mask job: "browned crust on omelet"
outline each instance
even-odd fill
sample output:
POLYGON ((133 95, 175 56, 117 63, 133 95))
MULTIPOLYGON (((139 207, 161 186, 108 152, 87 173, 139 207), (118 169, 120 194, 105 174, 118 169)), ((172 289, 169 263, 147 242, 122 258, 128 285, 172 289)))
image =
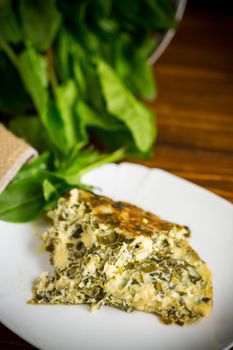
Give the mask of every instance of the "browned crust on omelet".
POLYGON ((112 228, 116 228, 122 234, 127 235, 132 237, 136 237, 140 235, 151 236, 153 233, 162 231, 169 232, 173 228, 182 229, 186 230, 187 238, 190 234, 190 231, 188 227, 179 225, 162 219, 158 216, 148 211, 146 211, 132 204, 122 201, 115 201, 107 197, 99 195, 83 190, 79 190, 79 201, 84 202, 85 204, 99 223, 106 224, 112 228))

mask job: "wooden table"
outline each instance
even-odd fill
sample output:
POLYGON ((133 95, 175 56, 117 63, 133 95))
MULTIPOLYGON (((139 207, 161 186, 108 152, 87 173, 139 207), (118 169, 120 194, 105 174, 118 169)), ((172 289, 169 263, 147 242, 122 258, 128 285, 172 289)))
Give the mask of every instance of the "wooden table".
MULTIPOLYGON (((177 34, 166 52, 155 65, 154 70, 158 87, 158 97, 151 107, 156 112, 159 132, 153 158, 149 160, 138 162, 151 167, 157 167, 167 170, 202 186, 233 202, 233 47, 232 43, 233 31, 233 19, 228 13, 227 8, 223 12, 221 5, 227 5, 227 1, 205 2, 206 8, 200 8, 203 3, 196 0, 188 4, 184 19, 177 34)), ((0 350, 12 350, 33 349, 33 347, 22 340, 6 328, 0 324, 0 350)))

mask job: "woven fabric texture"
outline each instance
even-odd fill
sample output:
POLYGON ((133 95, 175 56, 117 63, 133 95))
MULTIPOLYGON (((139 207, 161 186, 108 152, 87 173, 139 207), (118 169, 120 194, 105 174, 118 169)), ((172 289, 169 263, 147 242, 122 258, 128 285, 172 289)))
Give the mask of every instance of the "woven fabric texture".
POLYGON ((4 125, 0 123, 0 192, 2 192, 9 183, 14 177, 25 162, 26 162, 37 155, 37 151, 29 145, 22 139, 17 137, 12 133, 4 127, 4 125))

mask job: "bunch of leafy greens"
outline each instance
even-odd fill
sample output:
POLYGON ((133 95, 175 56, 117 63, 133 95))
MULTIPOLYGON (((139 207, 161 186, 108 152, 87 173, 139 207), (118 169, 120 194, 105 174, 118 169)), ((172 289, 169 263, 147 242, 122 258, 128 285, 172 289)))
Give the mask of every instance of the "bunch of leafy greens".
POLYGON ((0 111, 6 125, 17 135, 23 138, 40 152, 39 157, 23 167, 14 180, 0 196, 0 219, 15 222, 23 222, 31 220, 54 206, 59 196, 72 186, 85 187, 81 182, 82 175, 94 167, 112 161, 118 161, 128 154, 139 157, 149 157, 156 134, 154 115, 140 102, 139 98, 151 100, 156 96, 155 86, 148 58, 157 45, 153 33, 162 33, 168 29, 175 26, 174 9, 169 0, 69 0, 0 0, 0 111), (101 146, 108 153, 101 153, 92 146, 93 142, 101 146))

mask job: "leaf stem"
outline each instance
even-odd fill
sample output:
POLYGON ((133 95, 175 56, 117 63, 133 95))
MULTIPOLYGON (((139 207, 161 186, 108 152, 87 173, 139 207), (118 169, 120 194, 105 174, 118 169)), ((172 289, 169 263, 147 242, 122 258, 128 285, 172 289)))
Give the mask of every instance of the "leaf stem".
POLYGON ((80 170, 79 175, 80 179, 86 172, 88 172, 92 170, 96 167, 98 167, 106 163, 112 162, 116 162, 121 160, 125 157, 126 153, 126 152, 125 148, 121 148, 110 154, 104 155, 98 160, 92 164, 86 167, 85 167, 81 170, 80 170))
POLYGON ((19 67, 19 65, 17 57, 8 43, 0 36, 0 46, 6 54, 12 63, 18 71, 20 70, 19 67))

